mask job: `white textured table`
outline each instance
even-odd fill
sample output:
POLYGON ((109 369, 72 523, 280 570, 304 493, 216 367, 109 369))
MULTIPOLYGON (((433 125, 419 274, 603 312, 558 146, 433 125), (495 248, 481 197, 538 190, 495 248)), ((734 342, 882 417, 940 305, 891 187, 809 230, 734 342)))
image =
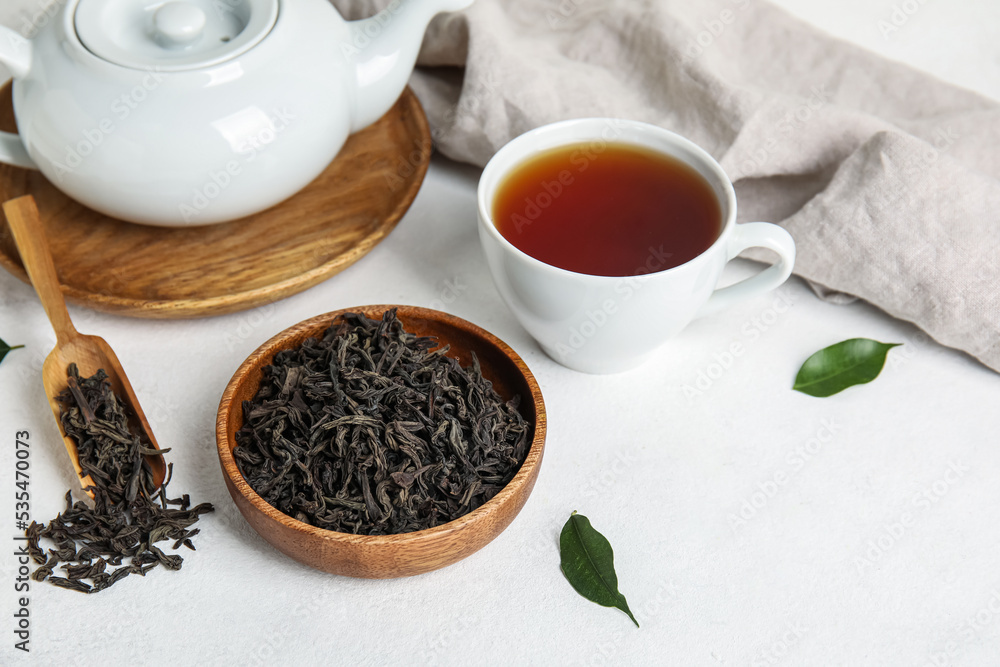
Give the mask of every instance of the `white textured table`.
MULTIPOLYGON (((776 294, 693 325, 643 369, 621 376, 591 377, 562 369, 543 355, 505 310, 484 267, 474 227, 476 170, 436 160, 413 208, 394 233, 367 258, 323 285, 259 311, 204 320, 168 322, 131 320, 70 308, 80 329, 106 337, 122 359, 162 445, 174 448, 175 490, 216 504, 180 574, 159 570, 93 598, 35 583, 25 595, 14 592, 18 566, 10 536, 0 559, 0 663, 53 664, 623 664, 736 665, 817 664, 980 665, 1000 663, 1000 409, 1000 378, 961 353, 938 347, 913 328, 863 304, 840 307, 822 303, 797 279, 776 294), (241 360, 268 336, 309 316, 352 305, 394 302, 443 308, 495 332, 523 355, 543 387, 551 422, 544 465, 532 498, 508 531, 481 552, 447 569, 408 580, 364 581, 329 576, 296 564, 263 542, 244 523, 224 488, 213 439, 215 411, 222 389, 241 360), (585 513, 614 544, 620 584, 643 627, 637 631, 621 613, 591 605, 573 592, 558 570, 557 532, 572 509, 585 513), (825 345, 856 335, 903 343, 877 382, 822 401, 788 389, 801 360, 825 345), (30 655, 14 650, 14 613, 21 595, 30 597, 30 655), (741 343, 742 355, 724 357, 732 343, 741 343)), ((783 1, 779 3, 835 34, 1000 99, 1000 55, 995 38, 1000 6, 987 0, 931 3, 918 0, 783 1), (878 22, 893 20, 894 7, 911 12, 887 35, 878 22)), ((0 523, 3 535, 14 536, 14 433, 31 432, 31 514, 42 521, 55 515, 74 479, 41 387, 40 365, 55 339, 31 288, 0 271, 0 338, 29 347, 10 354, 0 367, 0 523)), ((17 26, 18 8, 35 8, 35 0, 4 0, 0 21, 17 26)))

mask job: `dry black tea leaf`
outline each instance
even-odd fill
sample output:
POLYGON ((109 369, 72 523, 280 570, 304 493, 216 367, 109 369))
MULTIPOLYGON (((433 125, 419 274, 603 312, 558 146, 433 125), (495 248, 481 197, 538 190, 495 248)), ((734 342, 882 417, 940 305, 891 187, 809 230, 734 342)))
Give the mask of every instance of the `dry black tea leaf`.
POLYGON ((159 565, 174 570, 180 569, 183 559, 178 555, 167 555, 153 544, 165 540, 174 540, 174 549, 183 544, 194 550, 190 539, 200 531, 192 527, 202 514, 213 511, 212 504, 204 503, 191 508, 188 495, 172 500, 165 493, 174 467, 169 464, 167 478, 159 488, 154 484, 152 471, 144 455, 154 451, 150 444, 129 430, 129 409, 113 391, 102 369, 90 378, 80 379, 76 364, 68 368, 68 390, 58 396, 63 430, 75 441, 83 476, 90 475, 93 483, 87 490, 93 493, 93 507, 82 501, 73 502, 71 490, 66 493, 66 509, 47 524, 32 523, 26 531, 29 553, 39 566, 31 576, 36 581, 47 580, 56 586, 87 593, 100 592, 131 574, 143 575, 159 565), (54 543, 47 556, 39 541, 44 538, 54 543))
POLYGON ((478 360, 465 369, 435 339, 406 333, 394 310, 386 312, 381 321, 350 312, 327 330, 321 339, 309 338, 298 348, 281 351, 265 369, 258 394, 243 404, 244 425, 237 433, 233 455, 246 481, 264 500, 285 514, 310 525, 339 532, 374 535, 406 533, 440 525, 475 510, 499 492, 515 475, 529 450, 531 430, 518 409, 519 396, 505 403, 482 375, 478 360))

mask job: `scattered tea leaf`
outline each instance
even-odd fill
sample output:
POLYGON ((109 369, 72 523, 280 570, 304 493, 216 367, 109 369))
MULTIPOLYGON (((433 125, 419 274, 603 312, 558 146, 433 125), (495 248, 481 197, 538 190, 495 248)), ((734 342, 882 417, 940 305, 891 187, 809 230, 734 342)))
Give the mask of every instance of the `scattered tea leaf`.
POLYGON ((864 338, 846 340, 818 351, 807 359, 798 372, 793 389, 817 397, 829 397, 849 387, 870 382, 878 376, 884 366, 887 354, 890 349, 902 344, 887 344, 864 338))
POLYGON ((614 555, 612 547, 606 538, 593 528, 588 518, 574 511, 562 529, 560 537, 561 568, 568 581, 578 593, 589 600, 603 606, 617 608, 626 613, 638 628, 638 623, 629 608, 625 597, 618 590, 617 576, 614 567, 614 555))
POLYGON ((1 363, 7 354, 7 353, 13 350, 24 348, 24 345, 20 345, 10 346, 0 338, 0 361, 1 363))
POLYGON ((89 475, 92 481, 93 505, 73 500, 72 491, 67 491, 65 509, 47 524, 31 523, 26 531, 28 553, 39 566, 30 576, 34 580, 89 594, 100 592, 133 574, 144 576, 159 564, 170 570, 180 570, 184 559, 180 555, 164 553, 155 543, 172 539, 175 551, 182 545, 194 550, 191 540, 201 530, 193 527, 201 515, 214 510, 209 502, 192 507, 187 494, 173 500, 166 495, 174 464, 169 464, 166 479, 157 487, 150 465, 142 456, 152 448, 144 433, 133 433, 129 426, 131 410, 113 390, 103 368, 90 378, 81 377, 76 364, 70 364, 67 373, 68 389, 57 396, 63 430, 76 444, 82 476, 89 475), (52 542, 56 548, 42 549, 42 539, 52 542))

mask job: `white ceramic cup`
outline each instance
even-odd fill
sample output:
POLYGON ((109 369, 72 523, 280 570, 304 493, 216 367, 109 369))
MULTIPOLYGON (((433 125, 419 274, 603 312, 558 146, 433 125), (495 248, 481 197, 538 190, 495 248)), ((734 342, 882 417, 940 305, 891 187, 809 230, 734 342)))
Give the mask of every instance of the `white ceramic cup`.
MULTIPOLYGON (((569 368, 588 373, 614 373, 634 368, 695 318, 711 314, 735 303, 777 288, 791 275, 795 257, 795 244, 785 229, 764 222, 736 224, 736 199, 732 183, 717 162, 702 148, 675 133, 641 122, 602 118, 562 121, 527 132, 500 149, 485 168, 478 187, 479 235, 493 278, 509 309, 549 356, 569 368), (721 206, 722 230, 715 242, 698 256, 676 267, 642 275, 614 277, 583 274, 549 265, 524 253, 502 236, 493 222, 493 209, 497 188, 511 172, 541 152, 566 145, 580 145, 582 158, 598 159, 609 143, 636 145, 678 158, 698 171, 712 187, 721 206), (765 247, 778 254, 778 262, 740 283, 716 289, 726 263, 750 247, 765 247)), ((649 268, 656 267, 658 249, 650 248, 649 268)), ((573 196, 567 188, 560 196, 573 196)))

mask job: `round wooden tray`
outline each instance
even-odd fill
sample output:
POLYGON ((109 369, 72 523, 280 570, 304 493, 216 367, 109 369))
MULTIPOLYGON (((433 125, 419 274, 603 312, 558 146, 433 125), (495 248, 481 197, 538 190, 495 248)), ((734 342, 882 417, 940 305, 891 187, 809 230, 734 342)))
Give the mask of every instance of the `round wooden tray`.
MULTIPOLYGON (((188 318, 232 313, 269 303, 302 291, 345 269, 369 252, 393 229, 414 200, 426 173, 431 153, 431 136, 424 112, 413 92, 407 89, 393 108, 375 124, 350 137, 335 161, 307 188, 285 202, 262 213, 229 223, 189 228, 160 228, 131 224, 98 214, 62 194, 39 172, 0 165, 0 202, 29 194, 35 198, 43 220, 63 291, 69 301, 103 311, 142 318, 188 318)), ((0 227, 0 265, 22 280, 29 282, 5 219, 0 227)), ((0 130, 16 131, 9 84, 0 91, 0 130)))

